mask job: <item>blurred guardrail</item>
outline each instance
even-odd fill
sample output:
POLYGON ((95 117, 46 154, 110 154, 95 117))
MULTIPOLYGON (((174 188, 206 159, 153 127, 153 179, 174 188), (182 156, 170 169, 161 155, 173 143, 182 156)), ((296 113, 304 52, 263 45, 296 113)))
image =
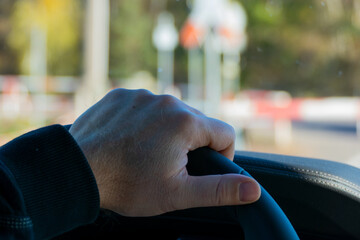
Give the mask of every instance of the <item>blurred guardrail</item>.
POLYGON ((224 100, 222 106, 222 112, 225 116, 251 120, 258 119, 284 119, 310 121, 340 122, 355 121, 360 119, 360 98, 354 97, 338 97, 316 98, 292 98, 288 93, 281 91, 271 91, 248 92, 244 91, 238 98, 229 100, 224 100))
MULTIPOLYGON (((360 135, 360 98, 354 97, 305 98, 292 98, 287 92, 281 91, 243 91, 235 97, 221 100, 220 113, 216 116, 230 123, 237 129, 265 129, 273 132, 275 143, 280 146, 285 146, 290 144, 292 140, 292 134, 293 122, 306 122, 319 123, 311 126, 323 126, 323 123, 350 124, 354 125, 358 136, 360 135)), ((38 122, 44 122, 49 119, 55 122, 71 122, 75 117, 75 94, 80 85, 80 79, 75 77, 50 77, 42 78, 30 76, 8 76, 0 76, 0 119, 27 118, 31 118, 38 122)))
POLYGON ((43 78, 31 76, 18 76, 4 75, 0 77, 0 118, 4 119, 9 119, 21 117, 27 118, 31 117, 43 122, 45 118, 55 118, 61 116, 72 114, 74 111, 74 106, 73 95, 78 87, 80 81, 75 77, 47 77, 43 78))
POLYGON ((227 121, 232 123, 234 126, 246 129, 261 128, 265 128, 273 130, 275 143, 279 146, 286 146, 290 144, 292 139, 292 132, 293 122, 298 122, 312 123, 312 127, 328 125, 334 124, 338 126, 342 125, 346 126, 353 125, 358 136, 360 136, 360 98, 356 97, 338 97, 316 98, 292 98, 287 92, 279 91, 245 91, 236 98, 222 101, 221 114, 227 121))

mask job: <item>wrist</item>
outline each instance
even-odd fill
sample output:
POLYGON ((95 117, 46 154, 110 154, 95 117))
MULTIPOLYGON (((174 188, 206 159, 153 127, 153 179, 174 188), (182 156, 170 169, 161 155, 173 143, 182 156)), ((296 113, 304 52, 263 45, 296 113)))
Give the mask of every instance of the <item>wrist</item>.
POLYGON ((91 152, 92 147, 87 147, 88 144, 84 143, 75 131, 71 128, 70 127, 69 132, 77 143, 82 152, 86 159, 88 164, 89 165, 95 179, 96 184, 98 189, 100 201, 100 208, 107 208, 106 200, 105 185, 103 182, 102 175, 100 171, 101 169, 95 157, 94 159, 95 153, 91 152))

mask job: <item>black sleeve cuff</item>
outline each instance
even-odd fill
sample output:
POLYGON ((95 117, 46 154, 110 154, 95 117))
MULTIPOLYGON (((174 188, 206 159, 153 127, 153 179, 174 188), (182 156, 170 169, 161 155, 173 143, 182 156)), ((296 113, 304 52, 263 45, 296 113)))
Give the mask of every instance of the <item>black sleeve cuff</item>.
POLYGON ((17 138, 0 148, 1 154, 5 157, 4 161, 6 165, 14 175, 23 195, 25 201, 26 209, 33 223, 35 239, 49 238, 53 237, 82 225, 92 223, 97 217, 99 210, 99 195, 95 179, 88 163, 83 153, 69 132, 62 125, 54 125, 30 132, 17 138))

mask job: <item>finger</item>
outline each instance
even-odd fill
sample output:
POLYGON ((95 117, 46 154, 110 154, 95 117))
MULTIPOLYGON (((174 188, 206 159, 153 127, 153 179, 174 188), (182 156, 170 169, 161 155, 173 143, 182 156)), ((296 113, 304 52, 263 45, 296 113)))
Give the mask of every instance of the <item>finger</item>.
POLYGON ((198 133, 197 138, 193 138, 194 141, 192 145, 193 145, 193 150, 200 147, 207 146, 220 153, 229 159, 233 161, 235 150, 235 132, 233 127, 226 123, 222 121, 216 119, 205 117, 201 117, 203 122, 197 128, 198 133))
POLYGON ((197 115, 201 116, 205 116, 206 115, 202 113, 202 112, 191 106, 190 106, 184 102, 180 100, 174 96, 170 95, 160 95, 162 96, 166 96, 171 97, 176 100, 176 103, 183 108, 188 110, 189 111, 197 115))
POLYGON ((227 174, 223 175, 192 176, 187 176, 186 184, 182 184, 181 192, 178 194, 173 194, 176 202, 174 206, 178 209, 182 209, 196 207, 217 206, 234 205, 238 205, 251 203, 259 199, 261 192, 259 185, 254 179, 242 175, 234 174, 227 174))
POLYGON ((235 152, 235 137, 236 137, 234 128, 228 124, 222 121, 215 119, 209 118, 208 125, 208 129, 209 147, 217 151, 226 157, 231 160, 233 160, 235 152))

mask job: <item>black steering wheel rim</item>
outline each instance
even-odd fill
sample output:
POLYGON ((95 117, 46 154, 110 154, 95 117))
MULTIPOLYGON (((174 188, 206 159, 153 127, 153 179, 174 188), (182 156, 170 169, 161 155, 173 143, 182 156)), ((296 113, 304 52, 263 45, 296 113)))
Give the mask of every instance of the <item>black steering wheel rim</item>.
MULTIPOLYGON (((158 239, 192 239, 209 239, 204 236, 211 236, 211 239, 235 239, 257 240, 259 239, 282 240, 292 240, 299 239, 289 220, 278 205, 262 186, 261 189, 262 193, 260 198, 257 202, 247 205, 195 208, 176 211, 153 217, 124 217, 108 210, 101 210, 101 213, 95 223, 77 228, 56 238, 57 239, 116 239, 125 234, 130 234, 137 239, 136 236, 152 236, 158 239), (183 238, 178 236, 190 235, 196 235, 197 236, 183 238)), ((250 176, 246 171, 222 155, 208 148, 200 148, 188 154, 189 160, 187 165, 187 169, 190 175, 199 176, 204 175, 234 173, 250 176)))
MULTIPOLYGON (((257 202, 246 205, 233 206, 227 207, 236 215, 236 220, 243 229, 246 240, 259 239, 270 239, 285 240, 300 239, 289 220, 279 206, 266 190, 261 185, 261 197, 257 202)), ((191 152, 188 154, 189 158, 187 169, 190 175, 201 176, 201 175, 234 173, 241 174, 251 177, 252 176, 239 166, 217 152, 205 147, 191 152)), ((215 208, 208 208, 208 211, 210 211, 215 208)))

